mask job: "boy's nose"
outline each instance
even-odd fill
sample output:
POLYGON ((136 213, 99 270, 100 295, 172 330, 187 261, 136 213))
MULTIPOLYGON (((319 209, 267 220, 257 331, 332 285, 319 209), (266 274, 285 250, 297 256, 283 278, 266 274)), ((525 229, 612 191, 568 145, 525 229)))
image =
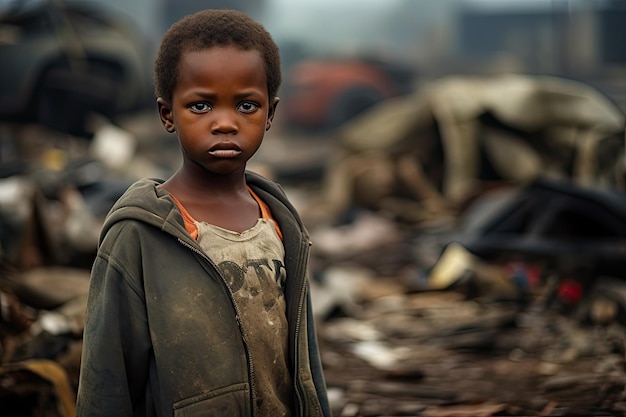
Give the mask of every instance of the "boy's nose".
POLYGON ((231 133, 237 130, 237 115, 234 111, 214 109, 212 112, 211 131, 214 133, 231 133))

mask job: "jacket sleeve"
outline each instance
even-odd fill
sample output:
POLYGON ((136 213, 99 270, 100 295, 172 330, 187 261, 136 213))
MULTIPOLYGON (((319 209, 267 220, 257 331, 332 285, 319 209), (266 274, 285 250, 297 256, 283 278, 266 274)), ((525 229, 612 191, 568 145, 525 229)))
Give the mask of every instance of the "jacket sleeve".
MULTIPOLYGON (((77 417, 115 416, 119 417, 134 416, 137 409, 141 409, 146 405, 144 400, 151 348, 146 315, 145 300, 140 278, 128 271, 128 257, 139 250, 123 242, 133 242, 134 236, 125 236, 119 233, 115 239, 111 236, 106 237, 93 265, 86 313, 79 384, 77 398, 77 417), (107 238, 117 240, 116 244, 107 243, 107 238), (118 248, 110 252, 101 248, 118 248)), ((139 253, 135 253, 135 264, 140 264, 139 253)), ((141 271, 140 265, 134 265, 135 271, 141 271)))
POLYGON ((307 333, 309 348, 310 365, 313 378, 321 408, 325 417, 331 417, 331 414, 326 385, 317 338, 310 292, 307 292, 307 333))

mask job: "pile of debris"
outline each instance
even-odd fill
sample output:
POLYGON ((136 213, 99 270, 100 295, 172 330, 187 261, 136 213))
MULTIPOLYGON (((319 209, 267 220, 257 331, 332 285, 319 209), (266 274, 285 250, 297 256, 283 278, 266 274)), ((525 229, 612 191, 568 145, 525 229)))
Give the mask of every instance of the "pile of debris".
POLYGON ((621 416, 626 410, 626 235, 626 195, 613 191, 582 188, 569 182, 540 180, 523 188, 516 187, 476 201, 464 214, 465 228, 426 233, 366 213, 339 230, 319 230, 314 234, 315 264, 319 269, 314 288, 323 358, 335 416, 621 416))
POLYGON ((91 264, 95 257, 99 232, 105 215, 116 199, 139 176, 160 176, 159 166, 137 153, 137 140, 129 131, 99 120, 94 138, 88 139, 72 136, 37 125, 0 125, 0 142, 2 175, 0 179, 0 407, 7 415, 65 417, 74 416, 86 302, 91 264))
POLYGON ((335 318, 321 326, 322 350, 331 400, 335 416, 621 416, 626 410, 625 394, 624 349, 626 334, 622 325, 615 323, 600 325, 583 325, 577 320, 541 306, 534 306, 523 311, 516 305, 466 298, 461 292, 442 292, 388 295, 367 302, 366 314, 358 318, 350 317, 335 318))

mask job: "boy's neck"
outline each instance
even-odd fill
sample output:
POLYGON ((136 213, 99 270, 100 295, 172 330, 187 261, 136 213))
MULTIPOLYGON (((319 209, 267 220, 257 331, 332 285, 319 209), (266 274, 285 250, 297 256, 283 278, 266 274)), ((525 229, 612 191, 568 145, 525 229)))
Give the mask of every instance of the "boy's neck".
POLYGON ((245 173, 220 176, 213 174, 205 176, 189 175, 185 170, 180 170, 160 186, 170 193, 179 201, 194 220, 211 224, 240 233, 253 227, 260 216, 260 210, 258 204, 249 192, 245 179, 245 173))
POLYGON ((224 175, 214 174, 206 172, 199 173, 195 170, 184 169, 184 166, 178 171, 163 184, 163 188, 175 194, 177 192, 191 195, 195 194, 202 195, 207 193, 224 195, 233 194, 237 194, 248 190, 245 178, 245 171, 236 172, 231 174, 224 175))

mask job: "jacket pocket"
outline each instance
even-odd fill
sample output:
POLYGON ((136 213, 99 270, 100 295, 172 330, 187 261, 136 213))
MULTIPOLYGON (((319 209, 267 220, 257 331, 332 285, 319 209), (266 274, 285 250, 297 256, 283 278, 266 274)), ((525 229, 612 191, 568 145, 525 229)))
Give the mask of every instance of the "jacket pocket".
POLYGON ((173 405, 174 417, 223 417, 250 416, 250 393, 248 383, 240 383, 187 398, 174 403, 173 405))

